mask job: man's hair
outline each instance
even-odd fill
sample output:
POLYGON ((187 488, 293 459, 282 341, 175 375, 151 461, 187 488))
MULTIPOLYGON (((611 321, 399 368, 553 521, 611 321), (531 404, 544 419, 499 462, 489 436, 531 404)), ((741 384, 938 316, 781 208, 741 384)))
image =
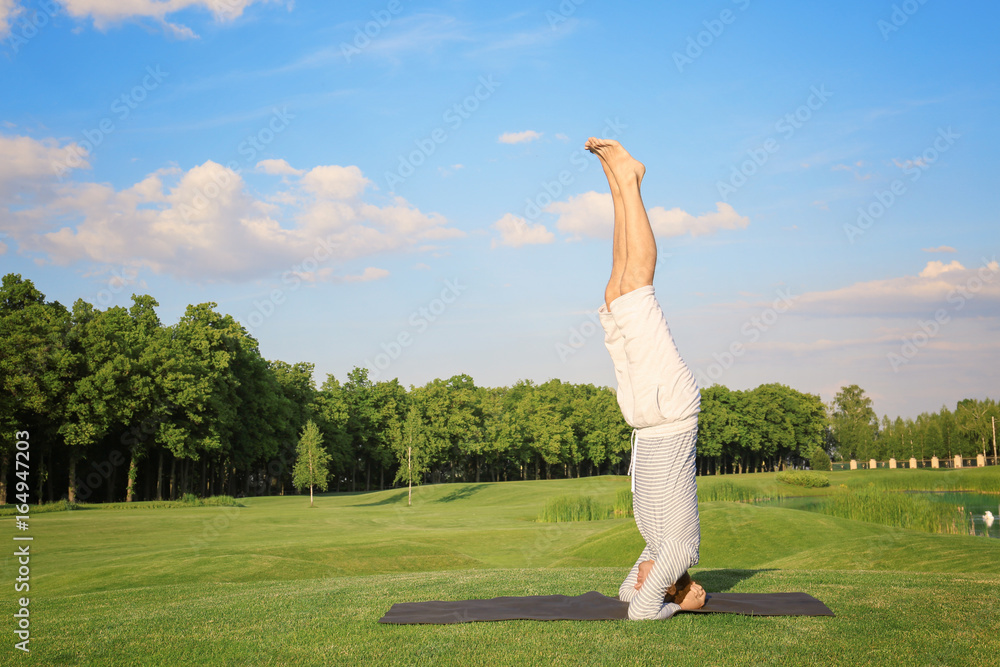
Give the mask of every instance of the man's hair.
POLYGON ((667 595, 665 601, 680 604, 683 599, 689 594, 693 583, 694 583, 687 571, 685 571, 674 585, 676 591, 672 599, 667 595))

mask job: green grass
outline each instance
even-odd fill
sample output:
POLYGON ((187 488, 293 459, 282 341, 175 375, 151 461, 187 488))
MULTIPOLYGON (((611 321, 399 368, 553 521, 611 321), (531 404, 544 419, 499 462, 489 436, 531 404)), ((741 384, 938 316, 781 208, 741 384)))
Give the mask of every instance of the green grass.
MULTIPOLYGON (((71 503, 66 500, 62 500, 36 505, 31 505, 31 514, 61 511, 69 511, 83 509, 121 510, 154 509, 205 506, 232 506, 239 507, 243 506, 241 502, 229 496, 224 495, 201 498, 189 493, 177 500, 105 503, 91 503, 77 502, 71 503)), ((12 516, 18 513, 15 505, 0 505, 0 516, 12 516)))
MULTIPOLYGON (((307 495, 241 499, 242 505, 53 512, 31 517, 31 601, 32 659, 39 664, 128 665, 258 664, 267 665, 607 665, 640 664, 716 665, 965 665, 992 664, 1000 651, 1000 616, 992 612, 1000 579, 1000 539, 934 534, 799 510, 737 502, 701 500, 701 560, 691 573, 711 591, 805 591, 825 601, 838 616, 823 618, 681 615, 664 622, 512 622, 397 626, 376 623, 394 602, 599 591, 612 596, 644 545, 632 518, 542 524, 535 520, 551 498, 584 496, 613 507, 629 478, 609 476, 574 480, 438 485, 414 489, 414 507, 407 507, 405 490, 318 496, 310 509, 307 495)), ((698 478, 700 493, 720 493, 728 486, 768 496, 778 485, 773 474, 698 478)), ((997 486, 999 470, 932 472, 940 477, 912 477, 908 483, 954 483, 950 473, 964 473, 963 482, 997 486)), ((863 488, 883 471, 830 472, 834 485, 863 488)), ((17 565, 10 548, 3 561, 3 580, 13 582, 17 565)), ((795 489, 795 493, 820 495, 832 489, 795 489)), ((0 664, 12 650, 10 638, 0 652, 0 664)), ((0 518, 12 535, 13 517, 0 518)))

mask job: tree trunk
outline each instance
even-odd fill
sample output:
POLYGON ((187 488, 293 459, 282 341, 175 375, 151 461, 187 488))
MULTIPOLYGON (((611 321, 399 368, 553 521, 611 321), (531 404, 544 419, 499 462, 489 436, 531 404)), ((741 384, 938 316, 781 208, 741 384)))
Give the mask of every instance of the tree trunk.
POLYGON ((76 457, 70 454, 69 473, 68 500, 71 503, 76 502, 76 486, 75 481, 76 457))
MULTIPOLYGON (((45 464, 44 449, 38 455, 39 462, 37 468, 36 504, 42 504, 43 500, 43 484, 45 476, 45 464)), ((0 504, 4 501, 6 495, 4 489, 6 478, 6 466, 0 466, 0 504)))
POLYGON ((0 458, 0 504, 7 504, 7 485, 6 481, 7 477, 7 470, 9 463, 10 453, 5 450, 0 458))
POLYGON ((177 460, 175 456, 171 455, 171 464, 169 480, 169 500, 176 500, 176 464, 177 460))
POLYGON ((474 461, 475 459, 475 482, 478 483, 480 482, 480 470, 479 457, 480 456, 476 455, 474 461))
POLYGON ((365 490, 366 492, 370 491, 371 469, 370 462, 366 462, 366 479, 365 490))
POLYGON ((163 457, 164 453, 162 449, 160 449, 156 486, 156 498, 158 501, 163 499, 162 493, 163 467, 163 457))
POLYGON ((379 471, 379 479, 380 491, 384 490, 384 465, 380 464, 379 471))
POLYGON ((135 484, 138 474, 136 455, 134 451, 132 453, 128 475, 128 482, 126 494, 126 502, 129 503, 134 502, 135 484))

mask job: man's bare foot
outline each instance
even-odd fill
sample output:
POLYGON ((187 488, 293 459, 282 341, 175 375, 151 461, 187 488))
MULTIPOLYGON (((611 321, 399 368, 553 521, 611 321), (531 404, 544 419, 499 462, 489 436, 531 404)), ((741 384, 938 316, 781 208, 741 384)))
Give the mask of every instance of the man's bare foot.
POLYGON ((620 187, 634 177, 639 185, 645 173, 645 168, 643 164, 634 158, 616 140, 590 137, 585 144, 585 148, 595 154, 609 167, 620 187))

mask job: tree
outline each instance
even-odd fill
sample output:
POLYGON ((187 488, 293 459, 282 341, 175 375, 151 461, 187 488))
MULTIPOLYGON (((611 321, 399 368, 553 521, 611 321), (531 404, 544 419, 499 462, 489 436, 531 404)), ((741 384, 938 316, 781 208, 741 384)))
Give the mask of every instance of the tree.
POLYGON ((858 385, 843 386, 835 397, 832 405, 831 425, 837 444, 838 452, 845 458, 868 458, 875 454, 875 440, 878 428, 878 419, 872 407, 872 401, 858 385))
POLYGON ((828 471, 832 470, 832 466, 831 461, 825 450, 821 447, 817 446, 814 450, 810 459, 810 467, 812 470, 823 471, 828 471))
POLYGON ((412 487, 414 480, 419 484, 421 478, 424 473, 429 471, 429 463, 422 426, 420 412, 415 404, 411 403, 405 419, 402 425, 402 436, 394 448, 399 465, 393 484, 397 482, 405 482, 408 487, 408 506, 412 505, 412 487))
POLYGON ((310 507, 313 507, 313 486, 325 492, 328 486, 330 456, 322 444, 322 436, 313 420, 309 420, 304 429, 297 448, 297 457, 293 472, 293 483, 297 488, 302 489, 308 486, 310 490, 310 507))
MULTIPOLYGON (((30 280, 23 280, 19 274, 6 274, 0 287, 0 503, 5 502, 7 471, 13 452, 15 430, 29 430, 33 438, 43 443, 40 449, 33 446, 33 459, 36 454, 43 461, 52 458, 52 448, 47 444, 55 440, 59 411, 71 383, 75 360, 66 346, 66 336, 70 326, 70 313, 58 302, 45 302, 43 294, 36 289, 30 280)), ((39 481, 48 473, 39 467, 39 481)))
POLYGON ((963 436, 964 442, 952 453, 968 456, 986 452, 988 443, 992 436, 992 419, 1000 415, 997 403, 990 399, 979 400, 973 399, 965 399, 958 402, 955 414, 955 420, 958 432, 963 436))
POLYGON ((350 410, 347 395, 337 379, 329 373, 319 392, 316 393, 311 410, 320 429, 324 440, 331 455, 337 491, 339 492, 341 473, 352 469, 354 465, 351 439, 348 429, 350 410))

